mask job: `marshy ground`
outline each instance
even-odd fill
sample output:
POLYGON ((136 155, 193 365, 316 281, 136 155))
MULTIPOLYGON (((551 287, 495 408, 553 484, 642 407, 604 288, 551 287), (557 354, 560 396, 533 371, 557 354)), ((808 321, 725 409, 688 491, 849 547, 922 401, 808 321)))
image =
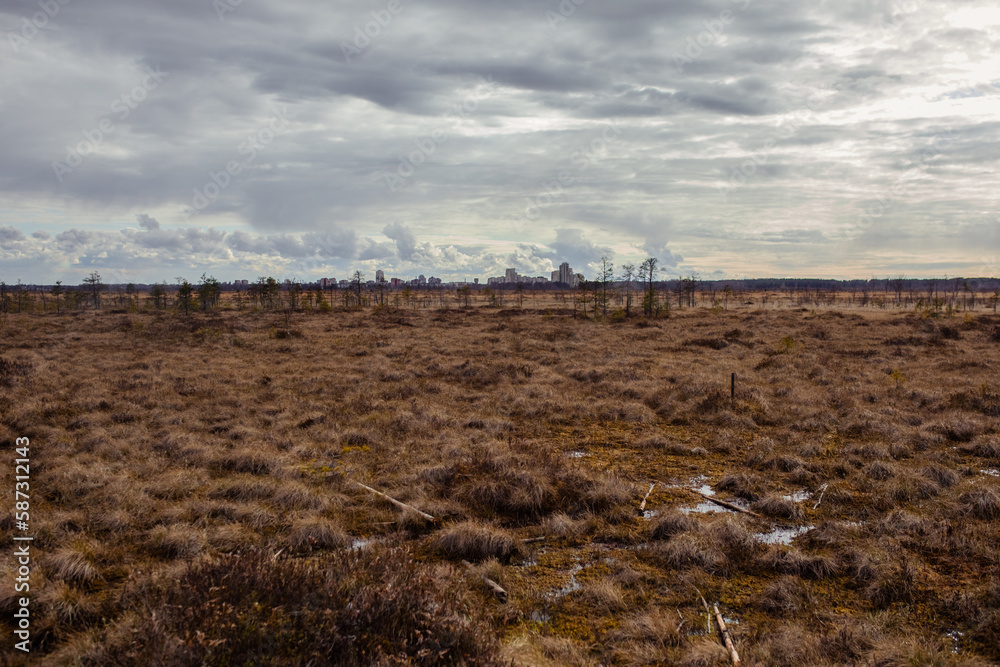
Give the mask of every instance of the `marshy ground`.
MULTIPOLYGON (((606 323, 576 318, 555 304, 524 310, 466 308, 273 314, 228 310, 207 314, 140 312, 6 315, 0 340, 0 437, 13 461, 14 438, 31 437, 33 664, 246 664, 328 664, 729 665, 715 627, 709 633, 699 594, 721 606, 745 665, 990 665, 1000 659, 1000 318, 986 312, 941 319, 892 310, 684 309, 670 318, 606 323), (367 485, 436 518, 433 523, 359 487, 367 485), (759 518, 712 505, 693 490, 751 509, 759 518), (482 578, 492 579, 510 595, 503 603, 482 578), (644 513, 638 506, 654 482, 644 513)), ((4 583, 0 603, 7 636, 16 602, 11 583, 4 583)), ((13 581, 14 558, 2 558, 3 582, 13 581)), ((14 533, 13 501, 1 520, 7 534, 14 533)), ((5 646, 2 660, 28 665, 5 646)))

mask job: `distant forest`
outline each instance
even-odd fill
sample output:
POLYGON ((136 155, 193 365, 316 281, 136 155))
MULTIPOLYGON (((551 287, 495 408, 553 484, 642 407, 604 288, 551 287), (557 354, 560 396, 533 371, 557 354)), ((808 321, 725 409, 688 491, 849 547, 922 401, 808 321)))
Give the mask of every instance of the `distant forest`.
POLYGON ((328 312, 338 308, 441 308, 478 306, 508 308, 539 307, 538 298, 578 316, 615 320, 639 315, 649 317, 669 316, 672 308, 705 307, 727 310, 731 307, 844 307, 915 309, 928 313, 946 315, 985 308, 996 312, 1000 298, 1000 278, 909 279, 901 277, 865 280, 787 279, 700 280, 695 276, 665 281, 649 280, 649 273, 623 279, 604 271, 602 279, 584 280, 574 287, 561 283, 487 285, 463 283, 394 286, 385 280, 366 282, 359 271, 349 283, 304 283, 263 277, 252 283, 225 283, 204 275, 196 284, 180 278, 178 284, 105 284, 97 271, 90 274, 79 286, 8 284, 0 280, 0 313, 77 311, 89 309, 129 312, 174 310, 185 314, 219 309, 328 312))

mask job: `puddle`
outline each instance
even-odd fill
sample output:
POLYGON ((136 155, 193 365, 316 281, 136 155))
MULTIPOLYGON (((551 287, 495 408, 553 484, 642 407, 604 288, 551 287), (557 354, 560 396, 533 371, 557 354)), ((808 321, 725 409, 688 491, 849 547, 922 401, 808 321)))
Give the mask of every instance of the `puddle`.
POLYGON ((359 538, 352 540, 350 550, 361 550, 369 546, 373 541, 369 539, 359 538))
POLYGON ((577 451, 572 451, 567 454, 571 458, 582 458, 590 456, 590 454, 584 451, 576 450, 577 451))
POLYGON ((552 597, 557 599, 565 596, 572 592, 577 591, 582 589, 582 585, 577 580, 575 575, 584 569, 582 565, 578 563, 569 571, 569 582, 564 586, 555 590, 549 594, 552 597))
POLYGON ((727 626, 734 625, 732 626, 739 625, 739 620, 734 618, 723 616, 723 620, 726 624, 727 626))
MULTIPOLYGON (((715 512, 726 513, 736 513, 732 510, 707 500, 692 507, 684 507, 680 508, 681 512, 687 514, 693 513, 699 514, 715 512)), ((742 509, 749 509, 749 504, 741 499, 731 499, 726 501, 742 509)), ((702 491, 706 495, 716 495, 713 493, 706 493, 702 491)), ((703 489, 709 487, 702 487, 703 489)))
POLYGON ((803 490, 792 493, 789 495, 785 495, 781 497, 786 500, 790 500, 794 502, 802 502, 810 498, 812 495, 810 492, 803 490))
POLYGON ((540 612, 536 610, 531 612, 531 620, 536 622, 545 623, 549 622, 552 618, 550 614, 544 612, 540 612))
POLYGON ((685 514, 695 513, 698 514, 714 512, 731 513, 735 513, 734 511, 716 504, 708 501, 704 501, 693 507, 688 507, 680 508, 680 511, 685 514))
MULTIPOLYGON (((717 494, 707 482, 708 477, 701 475, 689 479, 688 484, 677 484, 667 485, 668 488, 684 488, 692 490, 709 497, 713 497, 717 494)), ((722 506, 706 500, 692 507, 684 507, 680 508, 681 512, 687 514, 694 513, 698 514, 714 512, 727 513, 735 513, 734 511, 722 506)), ((743 509, 749 509, 749 504, 739 499, 734 499, 726 501, 743 509)))
POLYGON ((644 520, 650 520, 657 516, 658 512, 657 510, 644 510, 642 514, 644 520))
POLYGON ((775 544, 790 545, 795 538, 807 532, 815 526, 804 526, 789 528, 779 527, 767 533, 760 533, 756 534, 757 539, 766 544, 775 544))
POLYGON ((1000 477, 1000 470, 996 469, 985 469, 979 471, 982 474, 993 476, 1000 477))
POLYGON ((703 475, 699 475, 689 479, 686 483, 668 484, 663 485, 667 488, 682 488, 697 489, 710 495, 714 493, 711 489, 711 487, 706 484, 708 477, 703 475))

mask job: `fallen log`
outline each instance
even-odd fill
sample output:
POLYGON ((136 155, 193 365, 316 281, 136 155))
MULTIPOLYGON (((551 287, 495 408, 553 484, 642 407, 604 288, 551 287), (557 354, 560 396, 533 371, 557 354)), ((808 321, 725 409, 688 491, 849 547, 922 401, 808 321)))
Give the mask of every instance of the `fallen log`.
POLYGON ((713 503, 728 509, 758 518, 762 518, 759 514, 730 503, 705 494, 693 489, 687 489, 690 491, 713 503))
POLYGON ((646 506, 647 500, 650 495, 655 487, 656 483, 655 482, 650 485, 650 487, 648 491, 642 500, 639 509, 640 511, 644 511, 646 506))
POLYGON ((387 500, 398 507, 415 513, 429 522, 433 523, 437 521, 434 517, 412 506, 397 500, 385 494, 359 482, 355 482, 356 485, 370 492, 387 500))
POLYGON ((717 623, 724 640, 726 648, 729 652, 732 663, 734 667, 739 667, 741 664, 741 660, 732 640, 730 633, 718 608, 718 604, 713 604, 717 623))
MULTIPOLYGON (((488 586, 502 603, 506 603, 509 597, 507 592, 496 582, 484 575, 480 574, 481 578, 488 586)), ((475 568, 468 560, 463 560, 462 563, 471 570, 475 568)))

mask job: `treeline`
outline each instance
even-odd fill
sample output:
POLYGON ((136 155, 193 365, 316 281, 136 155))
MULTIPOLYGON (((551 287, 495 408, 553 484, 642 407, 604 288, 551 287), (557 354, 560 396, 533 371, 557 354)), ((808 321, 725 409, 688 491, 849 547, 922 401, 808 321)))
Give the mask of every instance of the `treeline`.
POLYGON ((0 282, 0 313, 81 311, 87 309, 135 312, 175 310, 187 314, 224 307, 255 311, 331 311, 335 308, 391 307, 412 309, 484 306, 502 308, 536 305, 540 293, 576 315, 616 321, 636 316, 669 317, 674 308, 705 307, 726 310, 733 306, 902 308, 945 313, 990 308, 996 312, 1000 295, 1000 278, 907 279, 903 277, 865 280, 789 279, 703 280, 694 275, 662 281, 656 257, 616 268, 604 257, 596 278, 581 281, 576 288, 517 284, 444 286, 405 286, 393 289, 386 281, 367 282, 359 271, 347 286, 331 285, 324 289, 318 285, 261 276, 252 284, 227 288, 218 280, 205 274, 195 283, 178 277, 175 284, 106 285, 97 271, 90 274, 77 286, 33 286, 0 282))

